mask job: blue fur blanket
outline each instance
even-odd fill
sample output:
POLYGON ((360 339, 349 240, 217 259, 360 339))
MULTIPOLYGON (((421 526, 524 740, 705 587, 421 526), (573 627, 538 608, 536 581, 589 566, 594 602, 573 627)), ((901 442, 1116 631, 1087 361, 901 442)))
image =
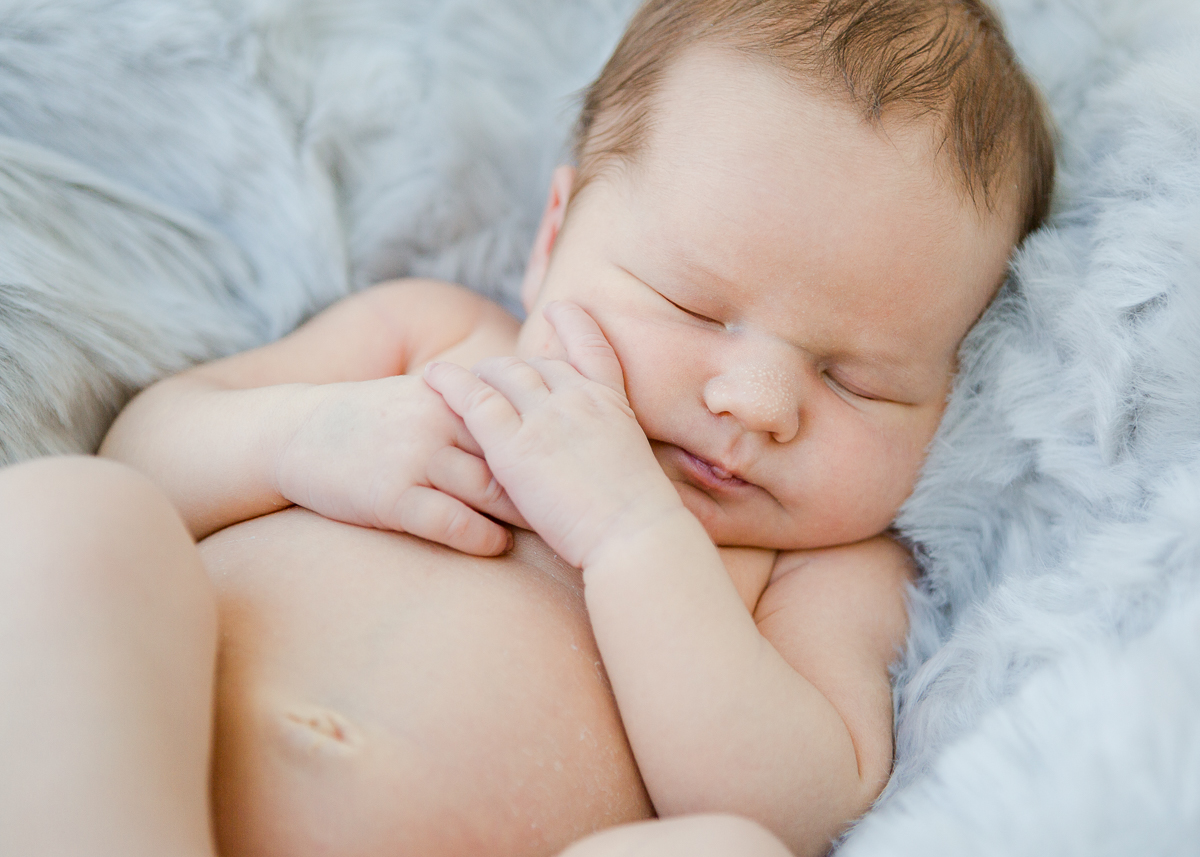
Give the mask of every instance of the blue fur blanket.
MULTIPOLYGON (((839 847, 845 855, 1046 853, 1100 855, 1191 852, 1200 840, 1200 245, 1200 6, 1192 0, 1003 0, 998 3, 1020 55, 1046 91, 1061 132, 1060 183, 1050 225, 1027 241, 1001 296, 964 345, 960 378, 922 480, 898 521, 922 560, 909 643, 896 669, 897 765, 884 798, 839 847)), ((577 91, 600 65, 634 2, 620 0, 0 0, 0 463, 52 452, 91 450, 130 393, 168 371, 275 338, 319 308, 365 284, 410 273, 451 278, 511 304, 551 167, 561 157, 577 91)))

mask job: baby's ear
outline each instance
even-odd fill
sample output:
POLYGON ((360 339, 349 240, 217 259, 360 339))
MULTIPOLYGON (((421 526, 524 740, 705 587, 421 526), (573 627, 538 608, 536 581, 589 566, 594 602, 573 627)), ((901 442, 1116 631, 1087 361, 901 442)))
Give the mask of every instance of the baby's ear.
POLYGON ((528 260, 521 288, 521 301, 527 313, 532 310, 548 268, 549 260, 565 217, 567 205, 576 174, 575 167, 560 165, 554 171, 544 211, 528 260))

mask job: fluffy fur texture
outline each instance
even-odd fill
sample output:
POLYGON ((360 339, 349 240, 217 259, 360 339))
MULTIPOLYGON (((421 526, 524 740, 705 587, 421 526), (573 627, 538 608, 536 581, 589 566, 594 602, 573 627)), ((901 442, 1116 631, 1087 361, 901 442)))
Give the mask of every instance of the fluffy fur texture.
MULTIPOLYGON (((962 373, 924 476, 898 523, 915 545, 925 573, 914 593, 911 641, 897 668, 897 768, 882 802, 842 843, 844 854, 1164 853, 1192 850, 1200 829, 1200 349, 1200 8, 1191 0, 1006 0, 998 3, 1021 56, 1046 90, 1062 132, 1060 185, 1051 226, 1026 242, 1008 287, 964 345, 962 373)), ((94 447, 113 413, 135 388, 181 366, 271 339, 347 291, 386 277, 414 273, 457 279, 511 304, 550 170, 563 151, 576 92, 600 66, 634 0, 0 0, 0 461, 94 447)))
MULTIPOLYGON (((1044 719, 1067 725, 1084 712, 1119 723, 1174 729, 1194 717, 1195 683, 1168 705, 1150 695, 1120 697, 1098 682, 1094 699, 1077 671, 1060 674, 1078 700, 1007 702, 1034 674, 1089 650, 1118 651, 1154 627, 1171 604, 1200 581, 1195 535, 1200 529, 1200 386, 1200 66, 1200 9, 1190 3, 1058 4, 1006 3, 1014 36, 1027 62, 1046 88, 1062 129, 1061 184, 1053 226, 1026 242, 1008 287, 964 345, 962 373, 921 482, 898 522, 921 552, 925 575, 914 598, 914 630, 898 675, 898 764, 884 803, 893 802, 866 829, 900 817, 917 797, 905 788, 944 766, 961 770, 960 752, 979 765, 991 747, 990 767, 975 768, 976 782, 1041 797, 1032 783, 1055 762, 1012 755, 1011 734, 1027 730, 1043 751, 1078 761, 1089 754, 1109 757, 1108 777, 1078 766, 1076 789, 1093 799, 1091 817, 1062 817, 1063 832, 1083 824, 1095 833, 1077 853, 1121 854, 1125 841, 1101 834, 1145 802, 1131 800, 1137 771, 1155 783, 1154 759, 1140 746, 1097 743, 1105 731, 1076 728, 1058 749, 1046 744, 1044 719), (1111 812, 1124 799, 1125 813, 1111 812)), ((948 786, 924 810, 959 831, 971 797, 961 788, 948 786)), ((988 834, 995 847, 1018 851, 1027 834, 998 799, 988 834)), ((1162 657, 1190 657, 1200 671, 1200 629, 1187 642, 1162 657)), ((1176 784, 1167 769, 1153 799, 1169 807, 1176 784)), ((1162 646, 1184 643, 1186 632, 1162 637, 1162 646)), ((1154 647, 1147 642, 1135 662, 1152 661, 1154 647)), ((1184 744, 1177 749, 1196 763, 1198 748, 1184 744)))

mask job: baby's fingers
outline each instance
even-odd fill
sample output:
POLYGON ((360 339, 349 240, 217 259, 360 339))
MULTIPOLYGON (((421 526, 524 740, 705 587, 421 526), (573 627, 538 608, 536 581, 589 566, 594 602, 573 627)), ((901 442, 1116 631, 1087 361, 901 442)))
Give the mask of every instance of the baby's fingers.
POLYGON ((568 362, 581 374, 591 380, 602 384, 624 395, 625 391, 622 369, 614 350, 593 318, 578 305, 568 301, 553 301, 544 308, 544 315, 552 326, 566 351, 568 362))
POLYGON ((467 506, 459 500, 435 489, 421 486, 413 486, 404 491, 392 509, 377 510, 377 516, 382 527, 404 532, 439 543, 468 554, 483 556, 495 556, 503 553, 511 547, 511 535, 507 529, 467 506))
POLYGON ((434 454, 427 464, 426 475, 433 487, 460 500, 470 507, 494 518, 528 529, 528 525, 482 458, 454 447, 445 447, 434 454))
POLYGON ((510 356, 486 359, 476 364, 472 370, 478 378, 501 394, 515 409, 519 414, 524 414, 543 404, 549 395, 549 390, 541 372, 530 363, 517 357, 510 356))
POLYGON ((484 450, 509 438, 521 428, 521 418, 514 407, 502 394, 470 372, 455 364, 436 362, 427 365, 424 374, 425 382, 443 397, 448 407, 462 418, 469 432, 484 450))

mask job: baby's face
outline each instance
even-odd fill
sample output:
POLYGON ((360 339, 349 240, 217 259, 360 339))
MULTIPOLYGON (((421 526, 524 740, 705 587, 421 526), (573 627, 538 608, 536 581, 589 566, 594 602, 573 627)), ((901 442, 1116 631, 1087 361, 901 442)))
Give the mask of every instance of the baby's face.
POLYGON ((525 283, 529 317, 518 342, 521 355, 562 355, 541 310, 548 300, 571 299, 592 313, 619 356, 631 405, 668 477, 717 543, 803 549, 852 542, 884 531, 911 490, 943 410, 960 341, 1000 283, 1017 230, 1015 216, 981 214, 934 159, 933 131, 924 124, 893 122, 872 128, 851 106, 802 90, 760 61, 717 48, 693 48, 671 68, 656 102, 648 144, 635 163, 605 174, 580 191, 559 233, 556 229, 573 172, 561 168, 525 283))

